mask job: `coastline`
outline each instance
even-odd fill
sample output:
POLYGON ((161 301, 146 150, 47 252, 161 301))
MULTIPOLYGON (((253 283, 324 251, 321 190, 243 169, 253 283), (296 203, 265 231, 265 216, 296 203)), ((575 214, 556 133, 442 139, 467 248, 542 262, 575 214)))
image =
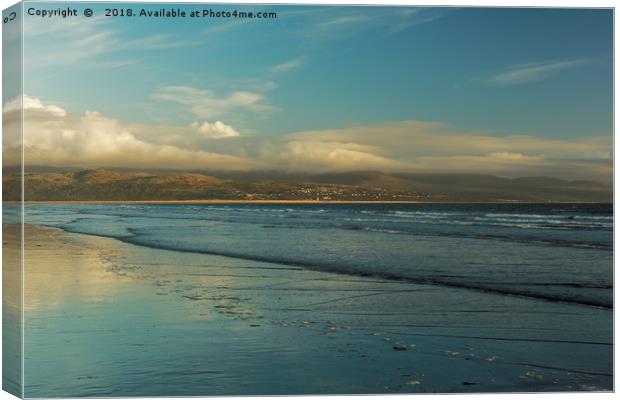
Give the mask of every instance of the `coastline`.
MULTIPOLYGON (((103 200, 49 201, 25 201, 24 204, 247 204, 330 204, 419 204, 424 202, 414 201, 342 201, 320 200, 240 200, 208 199, 206 200, 103 200)), ((22 202, 16 201, 6 201, 7 204, 19 204, 22 202)))
MULTIPOLYGON (((97 236, 69 233, 59 229, 25 225, 26 280, 26 378, 32 384, 29 396, 99 396, 260 394, 395 393, 537 391, 597 391, 612 390, 611 311, 602 309, 432 285, 404 283, 321 272, 270 263, 147 248, 97 236)), ((18 229, 18 225, 7 225, 5 229, 18 229)))
POLYGON ((458 204, 500 204, 504 205, 513 204, 519 204, 523 205, 534 204, 613 204, 613 201, 605 202, 563 201, 546 201, 548 202, 534 201, 530 202, 524 201, 425 201, 368 201, 346 200, 236 200, 214 199, 205 199, 201 200, 77 200, 73 201, 61 200, 37 200, 15 201, 2 201, 3 204, 100 204, 458 204))

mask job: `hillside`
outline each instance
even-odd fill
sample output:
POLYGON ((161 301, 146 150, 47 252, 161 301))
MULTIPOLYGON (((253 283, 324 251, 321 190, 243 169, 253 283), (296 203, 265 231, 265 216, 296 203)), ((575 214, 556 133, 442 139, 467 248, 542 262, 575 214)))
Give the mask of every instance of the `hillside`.
MULTIPOLYGON (((614 199, 611 185, 590 181, 569 181, 546 177, 502 178, 490 175, 472 174, 424 174, 386 173, 375 171, 320 174, 290 174, 279 172, 237 173, 121 170, 98 169, 78 171, 64 171, 56 169, 52 171, 39 171, 25 174, 25 189, 26 201, 105 200, 203 200, 213 199, 230 200, 330 200, 387 201, 452 201, 475 202, 491 201, 556 202, 610 202, 614 199)), ((10 172, 3 177, 3 200, 18 200, 20 191, 19 172, 10 172)))

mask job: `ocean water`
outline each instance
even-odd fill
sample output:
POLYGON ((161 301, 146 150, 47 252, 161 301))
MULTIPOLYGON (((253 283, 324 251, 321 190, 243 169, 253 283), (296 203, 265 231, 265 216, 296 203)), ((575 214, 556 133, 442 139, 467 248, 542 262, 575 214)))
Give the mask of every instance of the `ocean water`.
MULTIPOLYGON (((611 204, 239 204, 27 204, 25 223, 61 228, 66 231, 113 238, 144 247, 223 256, 240 259, 274 263, 352 276, 382 278, 395 281, 459 287, 508 295, 518 295, 549 301, 560 301, 607 308, 613 307, 613 208, 611 204)), ((6 222, 18 216, 16 209, 4 211, 6 222)))
MULTIPOLYGON (((59 228, 69 233, 26 227, 24 341, 25 397, 65 397, 392 393, 612 390, 613 386, 613 351, 612 300, 613 220, 612 205, 298 204, 26 204, 25 222, 29 224, 59 228)), ((4 206, 4 223, 20 222, 19 206, 4 206)), ((18 327, 5 317, 5 327, 18 327)))

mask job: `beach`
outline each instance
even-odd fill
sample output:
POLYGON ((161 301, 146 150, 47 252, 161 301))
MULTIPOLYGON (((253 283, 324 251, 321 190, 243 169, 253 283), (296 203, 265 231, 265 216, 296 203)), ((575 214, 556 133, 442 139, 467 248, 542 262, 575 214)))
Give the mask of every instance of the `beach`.
POLYGON ((613 7, 434 6, 379 4, 163 4, 76 1, 66 10, 52 2, 21 2, 4 10, 3 127, 3 390, 23 399, 432 394, 614 392, 614 223, 614 11, 613 7))
MULTIPOLYGON (((25 226, 25 384, 27 397, 144 396, 365 393, 424 393, 612 390, 612 313, 610 309, 432 284, 422 284, 317 271, 292 265, 146 247, 107 237, 73 233, 54 228, 29 225, 25 226)), ((17 225, 7 225, 4 232, 16 231, 17 225)), ((16 246, 18 242, 10 241, 5 246, 16 246)))

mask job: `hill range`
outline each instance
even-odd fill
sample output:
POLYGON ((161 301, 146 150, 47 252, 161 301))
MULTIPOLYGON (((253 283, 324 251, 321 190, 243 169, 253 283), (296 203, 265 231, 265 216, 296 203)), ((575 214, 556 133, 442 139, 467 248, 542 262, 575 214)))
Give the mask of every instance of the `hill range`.
MULTIPOLYGON (((309 174, 272 171, 257 172, 179 171, 112 169, 71 170, 67 169, 33 168, 25 173, 25 201, 151 201, 194 200, 243 200, 372 201, 478 202, 613 202, 613 188, 611 184, 583 180, 573 181, 544 177, 505 178, 490 175, 474 174, 392 173, 373 171, 309 174)), ((15 169, 5 168, 3 179, 3 201, 18 201, 21 188, 20 175, 15 169)))

